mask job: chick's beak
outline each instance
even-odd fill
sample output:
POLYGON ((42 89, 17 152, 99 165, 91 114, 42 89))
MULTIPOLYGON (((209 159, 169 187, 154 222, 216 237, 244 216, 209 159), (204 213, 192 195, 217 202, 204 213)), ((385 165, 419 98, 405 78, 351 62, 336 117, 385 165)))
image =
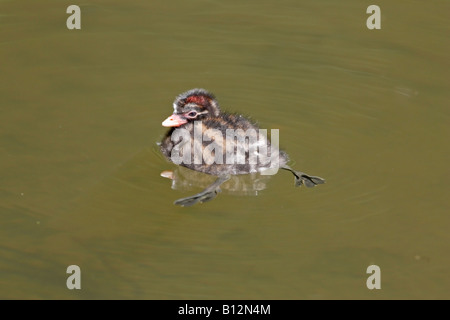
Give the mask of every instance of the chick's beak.
POLYGON ((168 117, 165 121, 162 122, 162 126, 167 127, 177 127, 183 124, 187 123, 187 120, 176 114, 172 114, 172 115, 168 117))

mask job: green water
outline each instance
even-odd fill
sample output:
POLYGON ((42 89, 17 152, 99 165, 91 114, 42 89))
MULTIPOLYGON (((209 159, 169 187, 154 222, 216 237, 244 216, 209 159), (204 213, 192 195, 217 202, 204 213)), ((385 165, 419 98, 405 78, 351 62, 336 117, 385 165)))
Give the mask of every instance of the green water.
POLYGON ((81 3, 81 30, 66 29, 68 1, 38 1, 0 1, 0 298, 53 299, 384 299, 450 299, 449 185, 449 52, 448 1, 378 1, 382 19, 381 30, 368 30, 366 25, 368 1, 173 1, 169 2, 107 1, 81 3), (214 201, 188 208, 173 206, 173 201, 200 191, 204 176, 183 182, 180 188, 159 174, 163 171, 179 171, 159 155, 156 144, 166 131, 160 124, 172 111, 172 101, 178 93, 201 86, 215 93, 223 109, 251 116, 264 128, 280 129, 280 143, 294 161, 294 168, 326 178, 328 183, 313 189, 295 188, 293 176, 286 171, 269 178, 255 197, 225 190, 214 201), (74 264, 81 267, 81 290, 66 289, 66 267, 74 264), (373 263, 381 268, 381 290, 368 290, 366 268, 373 263))

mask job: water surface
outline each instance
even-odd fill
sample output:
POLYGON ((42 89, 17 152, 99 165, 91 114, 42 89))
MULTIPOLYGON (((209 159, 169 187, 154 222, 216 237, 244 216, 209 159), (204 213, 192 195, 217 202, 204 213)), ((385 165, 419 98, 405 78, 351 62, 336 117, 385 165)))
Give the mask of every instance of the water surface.
POLYGON ((367 30, 366 25, 368 1, 245 1, 173 1, 169 3, 133 1, 82 2, 82 29, 69 31, 66 27, 68 1, 0 1, 0 298, 42 299, 72 298, 178 299, 449 299, 449 263, 449 127, 449 4, 445 1, 377 2, 382 11, 382 30, 367 30), (215 93, 223 109, 251 116, 264 128, 280 129, 280 144, 291 156, 295 168, 327 179, 327 184, 313 189, 295 188, 292 175, 284 171, 270 178, 256 196, 223 191, 214 201, 189 208, 173 206, 173 201, 202 190, 195 183, 172 189, 172 182, 159 174, 177 168, 163 159, 155 146, 166 130, 160 124, 172 111, 172 101, 178 93, 201 86, 215 93), (82 289, 71 291, 66 288, 66 266, 79 264, 82 274, 82 289), (373 263, 381 267, 382 290, 368 290, 366 268, 373 263))

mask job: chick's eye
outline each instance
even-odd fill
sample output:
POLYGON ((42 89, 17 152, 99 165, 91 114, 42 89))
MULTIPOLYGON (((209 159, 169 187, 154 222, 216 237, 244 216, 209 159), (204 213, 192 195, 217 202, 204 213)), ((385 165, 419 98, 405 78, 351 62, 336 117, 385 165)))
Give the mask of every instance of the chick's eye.
POLYGON ((196 117, 197 116, 197 112, 193 111, 190 112, 186 115, 189 117, 196 117))

